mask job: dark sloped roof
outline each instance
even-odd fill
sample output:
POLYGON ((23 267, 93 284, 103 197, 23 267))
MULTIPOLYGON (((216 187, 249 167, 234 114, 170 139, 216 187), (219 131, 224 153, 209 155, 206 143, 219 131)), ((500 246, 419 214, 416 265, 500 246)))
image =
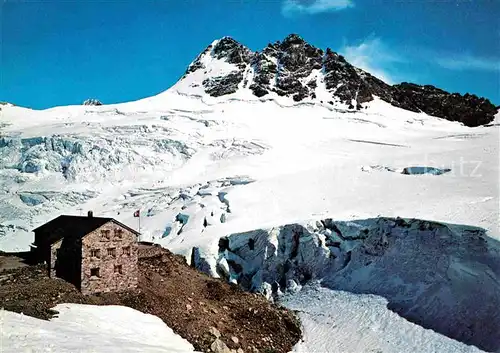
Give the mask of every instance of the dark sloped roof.
POLYGON ((133 229, 119 222, 112 218, 98 217, 74 216, 62 215, 48 222, 33 230, 35 232, 40 231, 47 234, 49 237, 49 242, 53 243, 65 237, 83 237, 93 231, 105 224, 111 221, 132 232, 137 235, 141 234, 133 229))

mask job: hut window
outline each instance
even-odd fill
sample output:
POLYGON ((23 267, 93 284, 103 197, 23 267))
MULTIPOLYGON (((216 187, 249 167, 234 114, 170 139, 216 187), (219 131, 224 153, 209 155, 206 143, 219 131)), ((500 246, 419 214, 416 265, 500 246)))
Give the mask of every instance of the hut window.
POLYGON ((100 250, 98 249, 92 249, 91 252, 91 257, 98 258, 100 257, 100 250))
POLYGON ((130 255, 131 253, 130 247, 128 245, 127 247, 123 247, 123 255, 130 255))
POLYGON ((115 237, 119 239, 122 239, 123 234, 123 230, 119 228, 115 228, 114 233, 115 237))
POLYGON ((112 256, 116 256, 116 248, 108 248, 107 251, 107 255, 112 256))
POLYGON ((92 277, 99 277, 99 268, 92 268, 90 271, 91 278, 92 277))
POLYGON ((117 273, 122 274, 122 265, 114 265, 114 273, 117 273))
POLYGON ((101 230, 101 234, 103 238, 103 239, 108 240, 110 239, 110 230, 106 229, 105 230, 101 230))

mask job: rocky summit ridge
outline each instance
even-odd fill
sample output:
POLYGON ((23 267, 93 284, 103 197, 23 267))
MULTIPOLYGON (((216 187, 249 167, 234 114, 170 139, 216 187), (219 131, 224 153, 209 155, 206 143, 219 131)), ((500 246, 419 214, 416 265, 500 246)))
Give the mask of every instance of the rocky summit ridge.
POLYGON ((204 93, 217 97, 232 94, 242 89, 248 89, 255 97, 262 97, 272 94, 290 97, 297 102, 304 100, 328 104, 342 103, 349 109, 362 109, 364 103, 370 102, 376 96, 394 106, 416 112, 420 112, 453 121, 458 121, 468 126, 477 126, 490 123, 498 110, 488 99, 469 94, 450 93, 430 85, 419 85, 405 82, 394 85, 390 85, 368 73, 352 65, 341 55, 328 48, 324 51, 309 44, 297 34, 290 34, 284 40, 269 44, 261 51, 254 52, 231 37, 225 37, 212 43, 190 64, 184 75, 176 86, 178 87, 202 89, 204 93))

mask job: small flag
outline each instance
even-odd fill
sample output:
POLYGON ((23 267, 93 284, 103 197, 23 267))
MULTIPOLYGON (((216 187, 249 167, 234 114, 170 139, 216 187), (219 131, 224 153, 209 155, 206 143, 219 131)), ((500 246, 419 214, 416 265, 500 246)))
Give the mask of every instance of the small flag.
POLYGON ((134 212, 133 217, 140 217, 140 210, 138 210, 134 212))

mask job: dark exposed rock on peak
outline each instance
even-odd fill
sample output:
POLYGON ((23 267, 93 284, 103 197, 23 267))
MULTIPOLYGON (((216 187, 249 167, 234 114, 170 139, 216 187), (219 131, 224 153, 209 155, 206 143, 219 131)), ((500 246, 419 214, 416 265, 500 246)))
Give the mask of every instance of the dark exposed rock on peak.
POLYGON ((292 45, 293 44, 302 44, 306 43, 307 44, 302 37, 297 34, 292 34, 294 33, 290 34, 284 39, 283 43, 292 45))
POLYGON ((102 102, 97 99, 87 99, 81 104, 83 105, 94 106, 98 106, 102 105, 102 102))
POLYGON ((239 83, 243 80, 243 73, 235 71, 224 76, 220 76, 207 79, 205 79, 202 83, 205 88, 205 91, 212 96, 217 97, 225 95, 234 93, 237 91, 239 83))
POLYGON ((203 85, 205 92, 214 97, 235 93, 238 89, 239 85, 243 79, 245 70, 251 61, 253 53, 249 49, 230 37, 224 37, 210 45, 191 63, 183 77, 198 70, 207 70, 203 61, 208 55, 212 59, 223 60, 230 64, 235 65, 235 70, 223 75, 210 77, 205 79, 200 83, 203 85))
POLYGON ((295 34, 291 34, 285 38, 284 42, 277 42, 273 44, 269 44, 262 53, 256 53, 253 62, 254 71, 255 73, 254 82, 250 87, 256 96, 261 96, 266 94, 271 90, 281 96, 292 96, 295 101, 300 101, 306 98, 316 98, 315 90, 317 86, 316 77, 309 77, 314 70, 321 70, 323 51, 310 45, 299 36, 295 34))
POLYGON ((248 63, 250 63, 252 54, 253 54, 249 49, 230 37, 226 36, 208 46, 203 52, 199 54, 197 58, 191 63, 186 71, 185 75, 200 69, 205 69, 204 65, 202 61, 204 57, 208 55, 216 59, 224 60, 231 64, 235 64, 239 69, 243 70, 248 63))
POLYGON ((235 48, 242 47, 242 45, 237 41, 231 37, 229 36, 225 36, 218 40, 214 48, 214 52, 218 53, 221 52, 228 51, 235 48))
POLYGON ((449 93, 443 90, 430 85, 426 85, 422 86, 405 82, 393 86, 393 95, 396 105, 404 109, 416 112, 424 112, 431 115, 445 118, 454 121, 459 121, 468 126, 475 126, 487 124, 492 122, 497 111, 494 106, 488 99, 476 97, 476 95, 467 93, 464 95, 457 93, 449 93))
POLYGON ((497 108, 487 99, 468 94, 449 93, 430 85, 421 86, 409 83, 403 83, 392 86, 347 62, 343 56, 327 48, 326 52, 309 44, 297 34, 290 34, 284 40, 269 44, 261 51, 253 52, 231 37, 224 37, 207 47, 188 68, 185 75, 201 70, 207 71, 205 58, 221 60, 234 65, 234 70, 206 77, 196 85, 202 84, 204 91, 214 97, 235 93, 241 88, 249 88, 256 97, 262 97, 271 93, 292 98, 296 101, 306 100, 345 104, 349 109, 361 109, 364 103, 372 101, 375 96, 397 107, 416 112, 420 112, 454 121, 459 121, 468 126, 476 126, 486 124, 494 120, 497 108))
POLYGON ((249 49, 230 37, 224 37, 215 44, 212 50, 213 56, 218 59, 222 59, 225 58, 228 63, 235 64, 240 68, 244 68, 246 63, 247 64, 250 62, 250 58, 252 53, 249 49))

